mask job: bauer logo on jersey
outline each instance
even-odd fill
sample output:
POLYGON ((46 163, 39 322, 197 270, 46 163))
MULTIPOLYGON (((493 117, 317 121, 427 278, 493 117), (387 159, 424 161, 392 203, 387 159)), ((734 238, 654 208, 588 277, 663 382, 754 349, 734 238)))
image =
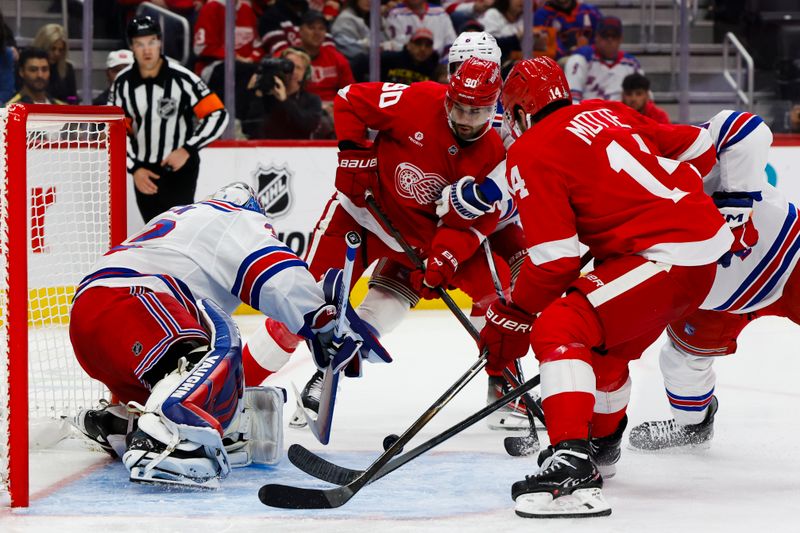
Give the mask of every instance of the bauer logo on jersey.
POLYGON ((418 203, 422 205, 432 204, 441 197, 442 190, 450 183, 447 180, 438 174, 426 173, 411 163, 405 162, 400 164, 396 167, 395 174, 395 183, 398 193, 403 197, 413 199, 418 203))
POLYGON ((158 115, 162 118, 167 118, 171 116, 175 115, 178 109, 178 103, 176 99, 170 98, 159 98, 157 105, 157 109, 158 115))
POLYGON ((280 218, 288 213, 293 203, 291 187, 291 182, 293 178, 293 174, 286 165, 282 166, 264 166, 260 164, 254 174, 257 184, 257 191, 258 197, 265 209, 266 215, 276 218, 280 218))

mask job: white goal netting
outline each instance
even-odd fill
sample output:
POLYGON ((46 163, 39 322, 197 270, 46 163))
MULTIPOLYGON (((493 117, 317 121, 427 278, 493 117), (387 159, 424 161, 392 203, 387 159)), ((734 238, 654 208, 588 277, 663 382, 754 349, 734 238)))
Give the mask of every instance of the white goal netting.
POLYGON ((15 405, 9 401, 9 385, 16 377, 9 374, 9 361, 21 347, 9 342, 9 288, 24 283, 27 289, 27 322, 28 406, 31 447, 45 447, 63 437, 63 424, 45 423, 72 418, 80 409, 96 405, 99 398, 109 397, 105 387, 87 376, 76 361, 69 340, 68 328, 70 303, 76 286, 89 271, 96 260, 108 250, 111 242, 111 130, 107 122, 98 121, 98 116, 82 116, 79 109, 68 114, 49 115, 28 114, 24 133, 9 126, 9 122, 16 119, 13 109, 0 109, 0 171, 2 175, 2 193, 0 197, 0 303, 0 489, 9 482, 9 412, 15 405), (21 212, 9 213, 8 190, 19 185, 25 186, 27 237, 23 243, 9 229, 21 212), (27 259, 26 280, 10 273, 7 258, 10 248, 21 254, 23 245, 27 259), (13 136, 25 136, 25 153, 16 153, 13 136))

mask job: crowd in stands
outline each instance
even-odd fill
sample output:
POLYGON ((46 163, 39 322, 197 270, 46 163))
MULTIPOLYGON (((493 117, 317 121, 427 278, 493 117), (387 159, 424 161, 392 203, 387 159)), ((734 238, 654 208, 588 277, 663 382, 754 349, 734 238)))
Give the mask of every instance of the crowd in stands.
MULTIPOLYGON (((333 100, 340 88, 369 78, 370 24, 370 0, 236 0, 235 71, 237 135, 253 139, 298 138, 333 138, 333 100)), ((505 71, 522 56, 523 0, 404 0, 381 0, 381 81, 407 84, 427 80, 447 82, 447 51, 458 34, 465 31, 486 31, 495 37, 501 49, 505 71)), ((618 18, 604 16, 596 6, 576 0, 534 0, 533 36, 534 54, 551 56, 563 66, 575 101, 594 98, 621 100, 654 120, 669 121, 668 116, 653 103, 648 81, 637 59, 624 51, 624 27, 618 18)), ((0 99, 4 102, 78 102, 74 68, 68 59, 67 39, 62 27, 54 23, 42 27, 33 40, 34 51, 23 54, 16 47, 14 36, 0 15, 0 30, 5 52, 0 55, 0 99), (38 88, 46 80, 45 92, 38 88), (42 51, 47 64, 42 66, 42 51)), ((224 94, 224 21, 226 0, 148 0, 187 18, 192 25, 193 45, 192 69, 222 98, 224 94)), ((117 72, 131 63, 122 49, 110 53, 106 65, 110 84, 117 72)), ((113 13, 123 19, 131 17, 142 0, 117 0, 113 13)), ((93 100, 103 102, 102 95, 93 100)))

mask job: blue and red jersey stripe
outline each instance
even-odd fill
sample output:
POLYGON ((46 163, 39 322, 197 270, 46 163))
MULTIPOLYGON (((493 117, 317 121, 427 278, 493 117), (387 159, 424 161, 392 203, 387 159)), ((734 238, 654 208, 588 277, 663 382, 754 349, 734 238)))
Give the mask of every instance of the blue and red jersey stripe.
POLYGON ((789 204, 789 210, 783 225, 771 247, 764 257, 731 296, 728 300, 713 309, 719 311, 745 311, 757 305, 767 297, 795 261, 800 251, 800 222, 797 215, 797 209, 793 204, 789 204))
POLYGON ((306 269, 307 265, 289 248, 284 246, 269 246, 256 251, 247 256, 239 268, 231 290, 232 294, 236 296, 243 302, 257 309, 260 303, 260 293, 263 286, 269 279, 283 270, 295 267, 306 269))

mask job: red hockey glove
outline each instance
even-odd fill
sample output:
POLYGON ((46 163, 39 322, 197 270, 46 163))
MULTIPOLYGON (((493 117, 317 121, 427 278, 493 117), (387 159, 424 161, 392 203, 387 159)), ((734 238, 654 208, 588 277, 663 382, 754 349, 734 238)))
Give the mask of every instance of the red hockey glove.
POLYGON ((479 346, 481 350, 488 349, 488 362, 485 370, 491 375, 501 375, 503 370, 516 359, 523 357, 528 351, 530 344, 530 335, 535 317, 520 309, 512 303, 507 305, 500 302, 495 302, 488 309, 486 315, 486 324, 480 333, 479 346))
POLYGON ((370 149, 349 149, 339 151, 338 156, 339 162, 335 178, 335 188, 348 197, 357 207, 366 207, 365 192, 377 182, 377 158, 375 152, 370 149))
POLYGON ((729 226, 734 236, 734 240, 729 251, 724 254, 717 262, 725 268, 729 267, 734 255, 742 259, 746 258, 753 246, 757 243, 759 236, 758 232, 752 220, 752 207, 754 201, 760 201, 762 197, 760 192, 737 192, 733 193, 717 192, 712 195, 715 204, 729 226))
POLYGON ((434 299, 440 297, 435 288, 440 287, 447 289, 458 267, 458 261, 453 253, 448 249, 441 248, 428 258, 425 272, 418 270, 413 271, 410 275, 410 282, 413 288, 425 299, 434 299))

